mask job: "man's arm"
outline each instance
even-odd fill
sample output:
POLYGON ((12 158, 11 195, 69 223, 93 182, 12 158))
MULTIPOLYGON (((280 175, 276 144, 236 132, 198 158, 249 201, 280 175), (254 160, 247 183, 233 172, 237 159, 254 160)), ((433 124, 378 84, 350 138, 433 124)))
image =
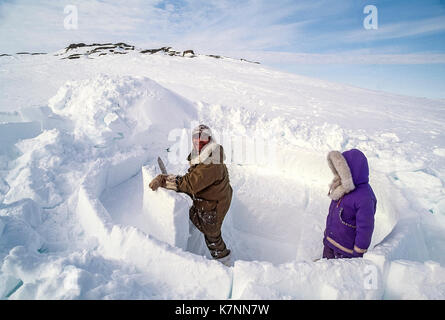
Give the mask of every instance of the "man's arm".
POLYGON ((178 177, 177 182, 177 191, 194 195, 205 189, 217 181, 222 179, 224 174, 223 165, 217 164, 212 164, 208 165, 201 165, 190 172, 181 177, 178 177))

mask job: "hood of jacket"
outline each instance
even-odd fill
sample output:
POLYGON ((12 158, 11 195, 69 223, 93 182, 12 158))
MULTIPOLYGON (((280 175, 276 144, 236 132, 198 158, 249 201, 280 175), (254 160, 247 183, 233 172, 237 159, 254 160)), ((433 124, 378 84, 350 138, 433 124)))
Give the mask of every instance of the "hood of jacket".
POLYGON ((200 152, 199 152, 193 148, 192 152, 188 155, 187 159, 190 163, 190 165, 196 165, 201 163, 206 164, 222 164, 225 159, 224 151, 222 146, 216 143, 212 137, 211 140, 202 148, 200 152))
POLYGON ((346 160, 351 173, 354 185, 357 186, 363 184, 369 183, 369 171, 368 162, 366 157, 360 150, 356 149, 352 149, 341 153, 346 160))
POLYGON ((355 189, 358 185, 370 182, 369 181, 369 170, 366 156, 358 149, 354 149, 341 153, 338 151, 332 151, 328 153, 328 163, 330 168, 334 175, 334 179, 329 186, 330 188, 328 195, 332 200, 339 200, 343 195, 348 193, 355 189))

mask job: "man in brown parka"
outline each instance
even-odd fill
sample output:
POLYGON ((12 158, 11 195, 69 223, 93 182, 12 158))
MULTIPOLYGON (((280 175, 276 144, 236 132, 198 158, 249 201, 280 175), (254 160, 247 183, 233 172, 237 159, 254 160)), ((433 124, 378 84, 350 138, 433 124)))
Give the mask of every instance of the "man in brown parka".
POLYGON ((230 258, 230 251, 222 239, 221 230, 224 218, 230 207, 233 192, 230 183, 227 167, 223 162, 225 157, 223 147, 214 141, 210 128, 204 125, 200 125, 193 130, 193 149, 187 158, 190 164, 189 172, 183 176, 175 175, 158 175, 149 185, 154 191, 160 187, 188 194, 193 199, 193 204, 189 211, 189 217, 192 222, 204 235, 206 244, 213 258, 227 265, 231 265, 230 258))

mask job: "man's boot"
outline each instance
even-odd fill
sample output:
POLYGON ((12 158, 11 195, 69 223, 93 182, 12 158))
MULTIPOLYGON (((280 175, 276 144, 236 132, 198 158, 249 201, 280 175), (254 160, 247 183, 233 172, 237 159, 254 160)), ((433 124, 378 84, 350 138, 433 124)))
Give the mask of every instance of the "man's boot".
POLYGON ((233 265, 232 256, 230 251, 229 254, 224 257, 216 259, 215 260, 220 262, 226 266, 228 267, 232 267, 233 265))

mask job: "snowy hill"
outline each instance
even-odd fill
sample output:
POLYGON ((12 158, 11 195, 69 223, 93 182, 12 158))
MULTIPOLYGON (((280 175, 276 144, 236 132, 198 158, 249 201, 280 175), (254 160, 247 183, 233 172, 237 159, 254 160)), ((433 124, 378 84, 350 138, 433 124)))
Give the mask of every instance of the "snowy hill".
POLYGON ((341 85, 282 72, 241 60, 176 51, 168 47, 148 51, 125 44, 94 44, 68 47, 53 54, 4 55, 0 57, 0 298, 15 299, 377 299, 445 299, 445 102, 390 94, 341 85), (201 234, 188 223, 189 198, 172 192, 147 190, 147 182, 159 172, 156 160, 161 155, 171 173, 184 174, 187 168, 185 156, 189 149, 190 130, 199 122, 209 125, 227 152, 227 163, 234 192, 231 208, 223 225, 223 235, 235 258, 235 267, 228 268, 210 259, 201 234), (323 234, 329 203, 327 186, 332 177, 325 157, 330 150, 345 150, 358 147, 368 158, 371 172, 370 181, 378 200, 375 229, 370 249, 363 259, 313 261, 321 257, 323 234))

